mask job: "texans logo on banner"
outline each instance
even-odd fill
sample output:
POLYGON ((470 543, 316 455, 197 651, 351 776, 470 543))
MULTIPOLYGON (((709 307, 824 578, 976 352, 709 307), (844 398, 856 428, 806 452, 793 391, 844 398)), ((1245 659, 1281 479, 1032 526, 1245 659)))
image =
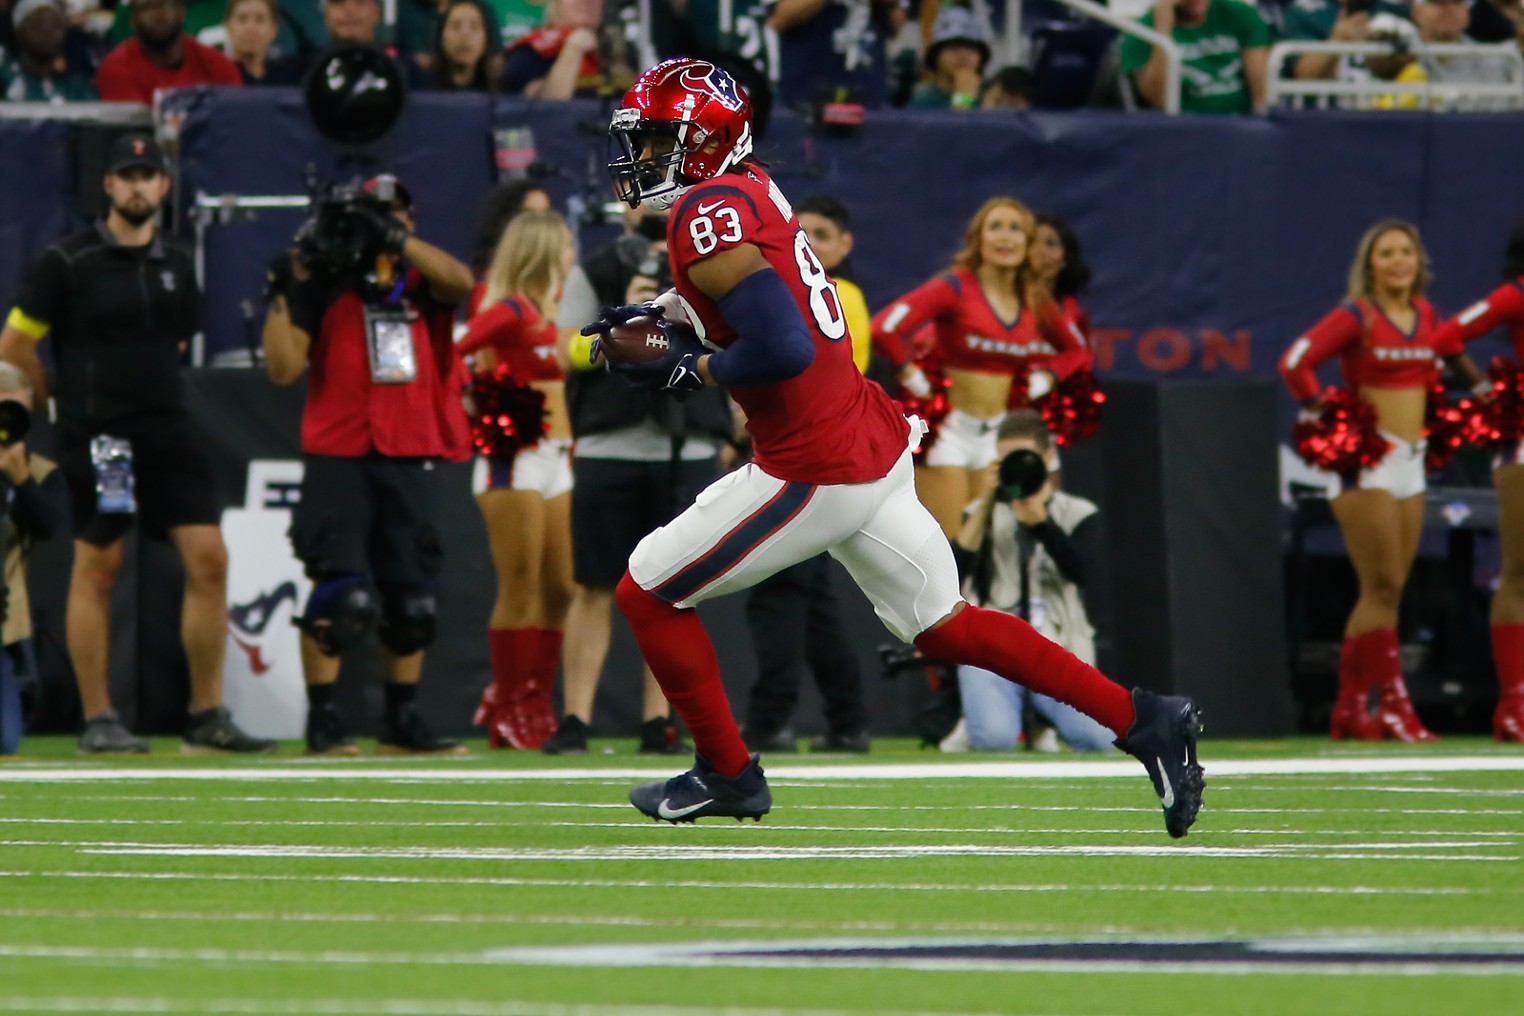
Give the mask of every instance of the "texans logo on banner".
POLYGON ((303 470, 301 462, 292 460, 253 460, 249 466, 244 507, 225 510, 221 527, 229 552, 229 646, 225 670, 225 700, 242 726, 257 737, 300 738, 305 726, 307 703, 301 665, 299 631, 292 623, 306 601, 311 586, 291 548, 288 537, 292 509, 298 500, 303 470))

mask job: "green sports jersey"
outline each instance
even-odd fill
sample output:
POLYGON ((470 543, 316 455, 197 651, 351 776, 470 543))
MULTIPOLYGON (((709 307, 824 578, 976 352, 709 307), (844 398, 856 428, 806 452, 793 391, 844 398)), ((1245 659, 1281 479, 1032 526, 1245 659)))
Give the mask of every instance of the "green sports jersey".
MULTIPOLYGON (((1189 28, 1176 26, 1170 35, 1181 49, 1182 64, 1181 112, 1208 114, 1239 114, 1252 112, 1252 104, 1244 73, 1242 49, 1270 46, 1270 33, 1256 9, 1238 0, 1212 0, 1201 25, 1189 28)), ((1123 74, 1132 75, 1148 62, 1153 46, 1138 38, 1129 36, 1123 39, 1121 58, 1123 74)), ((1155 20, 1151 11, 1139 21, 1152 29, 1155 20)))

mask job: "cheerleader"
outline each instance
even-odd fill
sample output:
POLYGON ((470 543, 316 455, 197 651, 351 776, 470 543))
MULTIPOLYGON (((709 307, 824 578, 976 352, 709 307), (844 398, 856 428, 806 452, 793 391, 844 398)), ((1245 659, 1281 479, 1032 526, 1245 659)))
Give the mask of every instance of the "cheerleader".
POLYGON ((1090 281, 1092 272, 1082 255, 1079 240, 1066 220, 1056 214, 1044 214, 1036 217, 1030 258, 1034 282, 1055 300, 1066 317, 1073 323, 1089 347, 1090 327, 1088 313, 1078 301, 1078 294, 1090 281))
POLYGON ((488 631, 493 681, 484 693, 473 722, 487 727, 492 747, 538 748, 557 728, 551 697, 572 590, 570 531, 570 428, 555 324, 562 285, 573 263, 572 237, 562 217, 552 212, 525 211, 514 217, 501 237, 490 266, 481 303, 459 347, 479 373, 504 363, 510 368, 507 383, 528 385, 544 395, 548 428, 544 437, 509 460, 478 456, 472 487, 484 518, 498 585, 488 631))
MULTIPOLYGON (((1498 504, 1501 572, 1490 612, 1491 636, 1494 662, 1500 685, 1500 699, 1494 715, 1493 734, 1498 741, 1524 742, 1524 467, 1524 441, 1510 434, 1507 443, 1494 449, 1493 474, 1498 504)), ((1524 220, 1515 229, 1506 251, 1503 276, 1507 281, 1482 300, 1440 326, 1438 336, 1446 345, 1458 347, 1506 324, 1517 360, 1524 361, 1524 220)), ((1478 391, 1490 389, 1477 373, 1472 379, 1479 382, 1478 391)))
POLYGON ((1331 503, 1358 578, 1359 596, 1346 625, 1339 671, 1339 692, 1332 715, 1331 736, 1335 739, 1425 741, 1438 739, 1419 720, 1407 695, 1399 664, 1397 625, 1399 601, 1417 551, 1424 513, 1425 451, 1424 426, 1428 391, 1435 379, 1435 357, 1457 355, 1459 347, 1439 345, 1434 308, 1422 297, 1430 277, 1428 259, 1415 226, 1387 219, 1370 228, 1361 239, 1351 270, 1346 301, 1292 343, 1280 361, 1280 370, 1290 390, 1308 413, 1317 414, 1323 407, 1315 367, 1337 356, 1347 388, 1374 409, 1380 433, 1392 447, 1375 465, 1341 478, 1342 491, 1331 503), (1374 717, 1369 710, 1371 689, 1380 695, 1374 717))
POLYGON ((932 394, 931 383, 917 361, 936 365, 947 377, 950 410, 917 472, 917 490, 950 539, 960 530, 964 506, 986 493, 991 480, 989 468, 996 458, 996 433, 1009 403, 1024 404, 1051 391, 1055 383, 1089 368, 1091 358, 1081 334, 1036 281, 1027 253, 1034 226, 1030 211, 1014 198, 998 197, 986 201, 970 222, 951 269, 891 303, 873 321, 873 345, 895 366, 900 384, 911 394, 924 399, 932 394), (912 343, 919 329, 931 325, 932 345, 913 358, 912 343), (1016 377, 1025 377, 1026 391, 1012 393, 1016 377))

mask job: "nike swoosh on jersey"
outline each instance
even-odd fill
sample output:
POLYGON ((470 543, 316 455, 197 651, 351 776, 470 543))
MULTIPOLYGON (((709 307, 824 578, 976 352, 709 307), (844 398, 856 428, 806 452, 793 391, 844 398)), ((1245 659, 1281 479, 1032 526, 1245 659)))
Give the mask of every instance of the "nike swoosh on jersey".
POLYGON ((706 215, 710 214, 724 205, 724 201, 717 201, 707 205, 701 203, 697 205, 696 210, 700 215, 706 215))
POLYGON ((1163 789, 1160 795, 1162 804, 1165 809, 1173 807, 1175 800, 1175 794, 1170 780, 1161 758, 1155 757, 1163 789))
POLYGON ((701 809, 714 800, 707 799, 696 804, 678 809, 669 808, 669 799, 664 799, 659 805, 657 810, 659 818, 670 820, 683 818, 701 809))

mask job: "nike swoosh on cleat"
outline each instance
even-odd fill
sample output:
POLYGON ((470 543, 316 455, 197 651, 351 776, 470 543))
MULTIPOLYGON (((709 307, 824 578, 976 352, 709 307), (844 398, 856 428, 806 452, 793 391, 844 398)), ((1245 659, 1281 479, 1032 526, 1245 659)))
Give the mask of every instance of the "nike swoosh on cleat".
POLYGON ((672 820, 683 818, 701 809, 714 800, 708 799, 693 805, 678 809, 669 808, 669 799, 664 799, 659 805, 657 811, 659 817, 663 819, 672 820))
POLYGON ((1163 787, 1160 797, 1164 809, 1172 808, 1175 803, 1175 794, 1170 780, 1161 758, 1156 757, 1156 762, 1163 787))

